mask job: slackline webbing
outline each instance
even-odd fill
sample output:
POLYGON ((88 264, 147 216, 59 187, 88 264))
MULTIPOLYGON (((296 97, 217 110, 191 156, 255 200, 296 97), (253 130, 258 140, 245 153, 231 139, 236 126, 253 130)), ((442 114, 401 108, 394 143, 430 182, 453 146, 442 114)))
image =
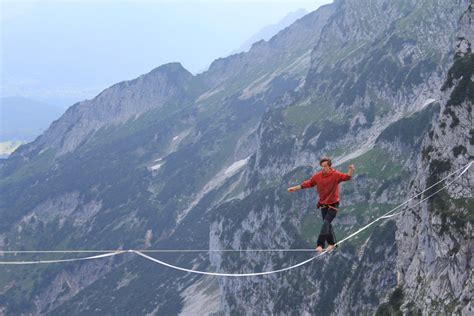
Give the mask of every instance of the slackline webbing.
MULTIPOLYGON (((100 255, 78 258, 51 260, 23 261, 0 261, 0 265, 14 265, 33 264, 60 263, 89 260, 110 257, 120 254, 127 253, 133 253, 153 262, 175 269, 186 272, 207 275, 237 277, 266 275, 290 270, 304 265, 327 253, 328 249, 304 261, 288 267, 275 270, 252 273, 222 273, 193 270, 175 266, 147 255, 144 253, 189 252, 314 252, 314 249, 159 249, 151 250, 147 249, 141 250, 132 250, 22 250, 18 251, 12 250, 0 250, 0 254, 27 254, 50 253, 101 253, 100 255)), ((461 171, 458 175, 440 189, 410 206, 407 209, 411 209, 430 198, 449 186, 466 172, 472 166, 473 160, 465 166, 449 174, 445 177, 384 214, 336 243, 335 245, 339 245, 345 241, 353 237, 371 226, 381 220, 393 217, 405 211, 406 209, 393 214, 395 211, 453 175, 461 171)))

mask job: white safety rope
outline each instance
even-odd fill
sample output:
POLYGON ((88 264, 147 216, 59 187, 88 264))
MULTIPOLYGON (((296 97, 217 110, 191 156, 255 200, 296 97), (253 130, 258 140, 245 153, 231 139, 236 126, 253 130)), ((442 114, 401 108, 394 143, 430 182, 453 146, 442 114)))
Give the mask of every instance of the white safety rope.
MULTIPOLYGON (((193 270, 175 266, 162 261, 144 254, 138 251, 131 251, 147 259, 165 266, 179 270, 192 273, 216 276, 232 276, 236 277, 253 276, 259 276, 281 272, 293 269, 299 267, 308 263, 327 252, 326 250, 309 259, 289 267, 271 271, 252 273, 219 273, 193 270)), ((392 209, 381 216, 335 244, 336 246, 358 234, 378 221, 382 219, 392 217, 388 215, 417 197, 461 170, 463 171, 446 185, 444 187, 410 207, 411 208, 421 203, 450 185, 467 171, 472 164, 472 161, 468 165, 455 171, 433 185, 412 197, 403 203, 392 209)))
POLYGON ((358 234, 364 230, 371 226, 379 220, 389 218, 396 215, 404 211, 397 212, 396 214, 388 215, 401 207, 430 189, 436 185, 447 179, 450 176, 462 170, 462 172, 451 181, 440 189, 434 193, 427 197, 421 200, 414 205, 408 208, 412 208, 420 204, 427 199, 438 193, 442 190, 446 188, 450 185, 457 179, 461 176, 469 169, 473 162, 471 161, 470 163, 447 176, 433 185, 407 200, 403 203, 392 209, 368 224, 336 243, 338 245, 347 240, 358 234))
MULTIPOLYGON (((132 252, 154 262, 168 267, 187 272, 205 275, 218 276, 240 277, 257 276, 266 275, 285 271, 293 269, 301 266, 306 264, 327 252, 326 250, 311 258, 297 264, 284 268, 276 270, 262 272, 252 273, 223 273, 211 272, 195 270, 188 269, 172 265, 147 255, 133 249, 132 252)), ((312 250, 313 252, 316 250, 312 250)))
POLYGON ((80 261, 97 259, 102 258, 114 256, 122 253, 125 251, 114 251, 116 252, 107 253, 99 255, 92 256, 79 258, 61 259, 55 260, 47 260, 25 261, 0 261, 0 265, 18 265, 37 264, 41 264, 62 263, 80 261))
MULTIPOLYGON (((185 253, 208 252, 314 252, 314 249, 310 248, 290 248, 286 249, 142 249, 144 250, 138 249, 135 250, 144 253, 185 253)), ((28 250, 24 251, 18 250, 0 250, 0 254, 35 254, 42 253, 46 254, 55 253, 105 253, 118 252, 122 250, 28 250)), ((123 252, 127 252, 130 250, 123 250, 123 252)))
MULTIPOLYGON (((51 263, 60 263, 103 258, 125 253, 134 253, 156 263, 185 272, 207 275, 218 276, 240 277, 251 276, 258 276, 271 274, 290 270, 304 265, 325 254, 329 250, 325 250, 315 256, 297 264, 288 267, 270 271, 251 273, 224 273, 200 271, 178 267, 149 256, 145 252, 153 253, 176 252, 256 252, 260 251, 265 252, 277 251, 284 252, 299 251, 297 252, 309 251, 314 252, 314 249, 240 249, 212 249, 208 250, 202 249, 190 249, 186 250, 180 249, 168 249, 148 250, 143 250, 42 250, 36 251, 32 250, 18 251, 11 250, 5 251, 0 251, 0 253, 10 254, 41 253, 101 253, 103 254, 88 257, 68 259, 28 261, 0 261, 0 265, 15 265, 28 264, 51 263)), ((470 168, 473 162, 472 162, 448 175, 434 184, 397 206, 363 227, 335 244, 338 245, 363 231, 380 220, 389 218, 399 214, 405 210, 393 214, 392 213, 448 178, 462 170, 463 171, 447 184, 427 197, 422 199, 414 205, 407 207, 412 208, 433 196, 450 185, 470 168)))

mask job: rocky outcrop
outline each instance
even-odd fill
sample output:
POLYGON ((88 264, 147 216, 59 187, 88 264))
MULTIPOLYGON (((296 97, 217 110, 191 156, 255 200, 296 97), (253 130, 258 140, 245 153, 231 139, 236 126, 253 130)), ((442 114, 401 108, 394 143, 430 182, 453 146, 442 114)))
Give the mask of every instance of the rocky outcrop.
MULTIPOLYGON (((211 246, 242 248, 264 244, 266 248, 285 248, 293 242, 303 242, 296 236, 282 237, 307 222, 306 217, 289 210, 306 210, 314 208, 309 200, 299 201, 296 207, 282 191, 289 183, 308 175, 321 154, 340 151, 336 161, 341 168, 353 161, 359 168, 353 182, 344 187, 345 214, 341 212, 338 224, 346 234, 361 226, 376 215, 374 203, 386 203, 386 210, 405 200, 415 173, 437 174, 439 170, 420 170, 422 164, 412 164, 425 146, 424 140, 432 125, 443 118, 439 113, 445 93, 441 89, 450 68, 459 17, 467 5, 467 0, 461 5, 445 1, 434 5, 429 1, 408 1, 403 3, 391 1, 338 1, 334 12, 321 32, 320 38, 312 53, 312 65, 303 91, 281 101, 266 112, 258 128, 259 143, 254 162, 248 165, 248 197, 224 206, 234 212, 222 212, 211 230, 211 246), (269 234, 263 241, 255 232, 264 230, 268 226, 284 228, 277 237, 269 234), (351 208, 358 209, 363 202, 366 218, 359 220, 351 212, 351 208), (439 38, 435 40, 432 34, 433 29, 437 29, 439 38), (384 23, 372 23, 383 16, 384 23), (437 51, 436 57, 430 55, 430 50, 437 51), (428 22, 412 24, 418 19, 428 22)), ((406 292, 406 298, 418 293, 420 301, 425 290, 414 285, 418 281, 410 269, 410 282, 417 290, 404 290, 402 273, 399 267, 400 258, 411 258, 417 247, 407 250, 406 237, 398 230, 403 224, 391 221, 381 230, 373 230, 368 240, 355 242, 361 249, 356 252, 350 248, 341 250, 336 256, 311 267, 322 274, 311 274, 302 269, 299 278, 299 290, 309 288, 312 295, 310 300, 301 296, 286 274, 271 279, 221 280, 225 300, 222 304, 223 311, 252 314, 288 312, 292 306, 309 313, 328 314, 364 314, 375 313, 380 305, 390 299, 418 311, 406 301, 400 302, 398 294, 406 292), (339 276, 333 276, 329 267, 343 257, 352 262, 338 268, 339 276), (291 293, 291 302, 278 300, 284 293, 291 293), (326 296, 332 293, 331 301, 336 301, 328 307, 326 296), (256 288, 266 288, 264 292, 252 290, 256 288)), ((245 261, 230 259, 218 253, 211 256, 211 263, 226 271, 254 267, 276 268, 280 261, 269 255, 265 261, 257 255, 245 256, 245 261)), ((450 302, 462 309, 464 295, 460 294, 450 302)), ((465 275, 451 280, 460 289, 465 280, 465 275)), ((470 116, 463 114, 460 124, 467 127, 470 116)), ((433 286, 444 289, 443 298, 449 293, 444 283, 433 286)), ((403 222, 413 224, 413 218, 403 217, 403 222)), ((424 230, 412 224, 413 233, 424 230)), ((408 245, 420 240, 410 234, 412 239, 408 245)), ((470 235, 469 231, 462 231, 463 239, 470 235)), ((464 152, 460 146, 457 151, 464 152)))
MULTIPOLYGON (((454 181, 450 186, 412 210, 407 211, 405 216, 398 221, 397 239, 399 243, 399 253, 397 264, 401 279, 404 298, 401 310, 418 310, 425 314, 439 313, 468 315, 474 312, 472 304, 474 262, 472 256, 473 246, 473 220, 472 216, 474 201, 472 190, 474 183, 472 166, 467 173, 454 181)), ((461 19, 456 54, 445 83, 440 117, 424 140, 422 151, 417 160, 417 175, 414 190, 427 188, 442 178, 466 165, 474 159, 473 122, 472 109, 474 102, 473 88, 474 56, 469 48, 473 42, 474 26, 474 6, 472 2, 461 19)), ((443 183, 433 188, 429 193, 436 191, 448 181, 453 181, 454 175, 443 183)))
POLYGON ((73 151, 97 130, 108 126, 120 124, 135 118, 152 109, 162 107, 170 103, 176 104, 184 103, 193 97, 188 94, 193 82, 193 75, 182 67, 180 63, 171 63, 159 67, 133 80, 121 82, 106 89, 93 99, 79 102, 70 107, 62 117, 52 123, 49 129, 34 142, 22 147, 14 153, 13 157, 20 156, 25 156, 29 153, 36 152, 50 148, 57 150, 57 154, 61 155, 73 151))

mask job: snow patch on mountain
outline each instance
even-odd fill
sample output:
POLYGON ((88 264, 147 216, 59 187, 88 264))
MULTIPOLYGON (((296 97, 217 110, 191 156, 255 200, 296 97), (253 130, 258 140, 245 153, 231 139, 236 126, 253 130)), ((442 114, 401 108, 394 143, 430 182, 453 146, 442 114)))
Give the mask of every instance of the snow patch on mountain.
POLYGON ((223 184, 226 179, 234 175, 246 165, 250 156, 241 160, 236 161, 226 168, 217 173, 215 177, 205 185, 203 189, 196 195, 194 199, 186 209, 178 214, 177 223, 180 223, 189 212, 193 208, 197 205, 202 198, 209 192, 223 184))
POLYGON ((247 164, 249 157, 246 158, 235 162, 224 171, 225 176, 226 175, 229 175, 234 173, 241 168, 247 164))

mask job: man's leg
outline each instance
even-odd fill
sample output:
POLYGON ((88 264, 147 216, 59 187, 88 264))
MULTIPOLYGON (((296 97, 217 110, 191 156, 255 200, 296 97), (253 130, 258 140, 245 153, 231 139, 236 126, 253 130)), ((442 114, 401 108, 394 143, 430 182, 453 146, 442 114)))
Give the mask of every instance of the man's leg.
POLYGON ((333 226, 331 227, 332 237, 335 245, 336 243, 337 245, 337 239, 335 235, 334 227, 333 226))
MULTIPOLYGON (((325 246, 326 236, 322 235, 320 231, 317 241, 316 251, 320 253, 322 252, 325 246)), ((321 209, 321 214, 323 221, 327 211, 327 208, 323 207, 321 209)), ((321 230, 322 232, 322 229, 321 230)))
POLYGON ((321 213, 323 221, 323 225, 321 228, 320 233, 318 237, 316 251, 321 252, 325 247, 326 242, 328 235, 328 224, 325 219, 328 213, 329 209, 330 208, 325 207, 321 207, 321 213))
POLYGON ((331 224, 330 233, 327 238, 328 245, 327 249, 328 251, 332 250, 335 246, 336 242, 336 240, 334 232, 332 225, 331 224))
MULTIPOLYGON (((323 225, 321 229, 320 236, 320 238, 318 238, 318 241, 327 241, 329 246, 328 249, 332 249, 332 248, 335 243, 335 239, 334 234, 331 223, 334 218, 336 217, 337 213, 337 211, 333 209, 328 208, 325 213, 324 218, 323 225)), ((324 243, 323 246, 324 248, 324 243)))
MULTIPOLYGON (((330 210, 334 212, 334 215, 331 220, 330 223, 330 233, 328 236, 327 240, 329 245, 332 246, 336 244, 336 239, 333 227, 332 228, 332 223, 331 223, 333 219, 334 219, 337 214, 337 210, 332 209, 330 210)), ((337 209, 338 207, 339 209, 339 203, 335 203, 335 204, 331 205, 337 209)))

